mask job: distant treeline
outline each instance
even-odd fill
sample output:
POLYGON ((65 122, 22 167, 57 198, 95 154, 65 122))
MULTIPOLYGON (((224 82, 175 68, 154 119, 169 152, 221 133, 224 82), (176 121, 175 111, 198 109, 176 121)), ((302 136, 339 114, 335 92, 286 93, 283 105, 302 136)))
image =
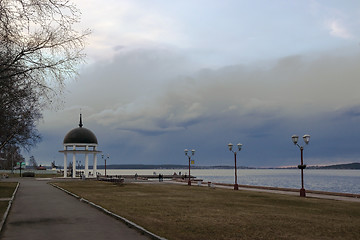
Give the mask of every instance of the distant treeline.
POLYGON ((308 168, 315 169, 360 169, 360 163, 350 163, 348 164, 340 164, 324 166, 312 166, 308 168))
MULTIPOLYGON (((188 169, 188 165, 165 164, 158 165, 136 164, 110 164, 112 165, 107 165, 107 169, 188 169)), ((324 166, 307 166, 307 169, 360 169, 360 163, 350 163, 348 164, 340 164, 324 166)), ((220 166, 196 166, 192 165, 190 169, 234 169, 234 166, 218 165, 220 166)), ((239 166, 238 169, 258 169, 253 167, 239 166)), ((97 168, 99 169, 103 169, 106 167, 103 165, 98 165, 97 168)), ((285 169, 297 169, 297 167, 293 166, 295 167, 288 167, 285 169)), ((58 169, 62 169, 64 167, 62 166, 57 166, 58 169)), ((45 166, 46 168, 51 169, 51 167, 45 166)), ((92 169, 92 166, 89 166, 89 169, 92 169)), ((81 166, 82 169, 85 166, 81 166)), ((259 168, 262 169, 267 169, 265 168, 259 168)), ((29 168, 28 166, 25 168, 29 168)), ((271 168, 269 169, 273 169, 275 168, 271 168)), ((285 168, 280 168, 283 169, 285 168)))
MULTIPOLYGON (((354 169, 355 170, 359 170, 360 168, 360 163, 351 163, 347 164, 339 164, 323 166, 307 166, 307 169, 346 169, 350 170, 354 169)), ((295 167, 289 167, 286 169, 297 169, 297 167, 293 166, 295 167)))
MULTIPOLYGON (((188 165, 165 164, 159 165, 155 165, 135 164, 114 164, 112 165, 107 165, 107 169, 188 169, 188 165)), ((235 167, 233 166, 193 166, 192 164, 191 169, 232 169, 235 167)), ((250 169, 250 167, 246 167, 240 166, 239 169, 250 169)), ((104 165, 98 165, 98 169, 101 169, 105 167, 104 165)))

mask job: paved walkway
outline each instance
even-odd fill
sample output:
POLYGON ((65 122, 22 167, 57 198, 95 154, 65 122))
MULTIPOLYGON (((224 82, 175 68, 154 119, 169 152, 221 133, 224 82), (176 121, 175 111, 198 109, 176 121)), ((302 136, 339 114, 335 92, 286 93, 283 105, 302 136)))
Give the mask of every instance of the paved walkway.
POLYGON ((8 217, 3 230, 0 236, 0 240, 38 239, 36 240, 49 239, 53 240, 76 239, 96 240, 103 239, 132 239, 130 240, 150 239, 137 231, 128 227, 123 223, 88 205, 81 202, 75 198, 47 184, 47 181, 39 181, 32 178, 14 179, 20 181, 20 185, 8 217))
MULTIPOLYGON (((306 197, 311 198, 317 198, 334 200, 343 201, 355 202, 359 202, 360 204, 360 198, 349 197, 332 195, 323 194, 309 193, 307 191, 306 196, 306 197)), ((239 190, 252 191, 262 192, 266 192, 273 193, 290 195, 299 196, 299 190, 298 192, 294 192, 277 190, 270 190, 255 188, 243 188, 239 187, 239 190)))

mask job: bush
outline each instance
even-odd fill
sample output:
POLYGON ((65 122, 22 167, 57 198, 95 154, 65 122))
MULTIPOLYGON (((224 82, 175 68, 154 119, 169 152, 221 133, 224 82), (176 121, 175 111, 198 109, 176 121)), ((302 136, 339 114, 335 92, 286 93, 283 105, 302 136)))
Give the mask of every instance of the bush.
POLYGON ((22 175, 22 177, 35 177, 35 173, 33 172, 24 172, 22 175))

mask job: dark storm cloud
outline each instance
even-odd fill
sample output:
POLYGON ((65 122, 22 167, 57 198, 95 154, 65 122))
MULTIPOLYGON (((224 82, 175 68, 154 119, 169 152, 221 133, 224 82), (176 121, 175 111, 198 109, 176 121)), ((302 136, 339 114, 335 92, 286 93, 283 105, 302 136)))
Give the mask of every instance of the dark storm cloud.
POLYGON ((347 109, 345 109, 339 113, 339 114, 349 117, 357 118, 360 117, 360 107, 359 105, 357 106, 351 107, 347 109))
POLYGON ((244 144, 242 154, 242 165, 255 166, 268 166, 297 165, 298 151, 293 145, 290 138, 292 134, 302 135, 308 133, 312 136, 306 155, 308 164, 315 164, 352 161, 358 159, 360 152, 357 146, 360 134, 359 120, 360 110, 359 83, 360 69, 360 54, 346 54, 341 51, 330 54, 323 54, 300 56, 291 56, 274 61, 262 62, 250 65, 234 65, 216 69, 198 69, 179 53, 162 49, 139 49, 135 51, 120 52, 110 61, 101 61, 93 64, 84 70, 79 81, 69 86, 69 94, 68 101, 73 104, 61 112, 61 119, 54 116, 46 131, 62 128, 64 133, 77 124, 79 109, 82 108, 85 125, 97 133, 102 149, 112 155, 114 163, 119 159, 119 163, 183 163, 183 148, 196 148, 199 165, 233 164, 226 147, 228 142, 240 142, 244 144), (137 149, 133 153, 127 149, 137 149))

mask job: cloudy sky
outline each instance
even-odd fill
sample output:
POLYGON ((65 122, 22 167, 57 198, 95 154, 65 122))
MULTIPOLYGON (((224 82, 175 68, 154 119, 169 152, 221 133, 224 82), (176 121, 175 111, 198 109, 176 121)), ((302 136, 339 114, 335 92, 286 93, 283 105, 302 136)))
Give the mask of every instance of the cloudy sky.
POLYGON ((233 156, 227 149, 228 142, 244 144, 239 157, 240 165, 255 167, 268 167, 298 165, 301 151, 291 143, 291 135, 311 134, 311 140, 304 153, 305 161, 308 165, 359 162, 360 156, 360 1, 310 0, 223 0, 190 0, 74 0, 82 12, 82 26, 93 31, 88 40, 86 64, 81 66, 79 79, 68 82, 60 110, 45 112, 43 121, 38 126, 44 140, 27 155, 34 155, 39 163, 46 164, 54 160, 61 165, 64 157, 57 151, 62 149, 62 141, 67 132, 78 125, 80 108, 83 114, 84 127, 91 129, 97 135, 100 150, 110 155, 109 164, 188 164, 183 152, 185 148, 196 149, 196 165, 233 165, 233 156))

